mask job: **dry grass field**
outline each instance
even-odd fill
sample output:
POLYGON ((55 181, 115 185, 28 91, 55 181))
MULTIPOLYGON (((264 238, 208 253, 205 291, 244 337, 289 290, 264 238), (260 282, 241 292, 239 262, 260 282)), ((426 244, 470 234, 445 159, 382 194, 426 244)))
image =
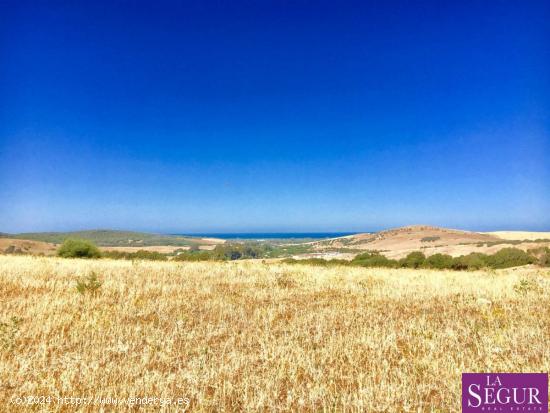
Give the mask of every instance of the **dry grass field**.
MULTIPOLYGON (((94 397, 141 397, 188 398, 190 411, 293 411, 460 412, 461 372, 549 372, 550 366, 550 270, 525 268, 486 272, 460 272, 320 267, 255 262, 211 263, 140 262, 0 256, 0 407, 0 411, 135 411, 140 406, 98 404, 94 397), (93 397, 86 405, 57 404, 54 398, 49 404, 30 407, 14 404, 14 398, 26 396, 93 397), (102 285, 95 291, 77 292, 76 281, 95 272, 102 285)), ((165 412, 178 410, 165 404, 165 412)))

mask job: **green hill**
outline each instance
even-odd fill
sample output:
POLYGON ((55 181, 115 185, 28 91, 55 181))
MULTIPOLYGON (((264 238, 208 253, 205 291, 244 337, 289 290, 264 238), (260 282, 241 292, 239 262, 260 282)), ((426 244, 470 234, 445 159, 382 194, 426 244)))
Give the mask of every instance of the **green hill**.
POLYGON ((182 246, 200 245, 200 238, 195 239, 187 237, 127 231, 105 230, 88 230, 84 231, 64 232, 51 232, 29 233, 12 234, 0 233, 0 237, 41 241, 59 244, 69 238, 76 238, 89 240, 100 246, 155 246, 159 245, 182 246))

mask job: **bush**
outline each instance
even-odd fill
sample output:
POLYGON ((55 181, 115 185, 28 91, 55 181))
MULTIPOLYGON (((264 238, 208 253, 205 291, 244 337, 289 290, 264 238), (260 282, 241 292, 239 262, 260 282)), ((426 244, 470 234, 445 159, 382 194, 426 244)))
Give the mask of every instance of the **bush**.
POLYGON ((487 266, 487 255, 480 253, 471 253, 469 254, 454 258, 452 263, 451 268, 455 270, 477 270, 487 266))
POLYGON ((23 252, 19 247, 18 249, 15 245, 11 245, 5 249, 4 252, 4 253, 9 254, 23 254, 23 252))
POLYGON ((213 259, 222 260, 228 260, 249 259, 262 258, 268 256, 271 251, 270 245, 249 243, 241 244, 243 243, 224 243, 226 244, 216 246, 212 253, 213 259))
POLYGON ((351 262, 352 265, 357 265, 365 267, 377 267, 396 268, 398 265, 397 261, 389 259, 381 254, 376 252, 368 252, 356 256, 351 262))
POLYGON ((138 251, 132 254, 130 258, 133 259, 151 260, 160 261, 164 261, 168 260, 166 255, 159 252, 153 251, 142 250, 138 250, 138 251))
POLYGON ((439 269, 448 269, 452 268, 453 258, 452 256, 445 254, 438 253, 428 257, 425 262, 425 266, 428 268, 439 269))
POLYGON ((135 252, 118 251, 106 251, 102 253, 102 258, 123 259, 133 260, 135 259, 140 260, 144 260, 167 261, 167 255, 158 252, 145 250, 139 250, 135 252))
POLYGON ((497 269, 506 268, 525 265, 530 264, 536 262, 536 260, 533 256, 522 250, 515 248, 505 248, 490 256, 487 256, 487 262, 490 267, 497 269))
POLYGON ((409 253, 405 258, 399 261, 399 263, 402 267, 409 268, 419 268, 423 266, 425 262, 426 258, 424 254, 423 253, 418 251, 414 251, 414 252, 409 253))
POLYGON ((213 259, 213 255, 211 251, 185 251, 180 253, 176 256, 174 258, 175 261, 207 261, 213 259))
POLYGON ((127 258, 129 253, 125 252, 117 251, 103 251, 102 256, 102 258, 119 259, 125 259, 127 258))
POLYGON ((200 249, 199 245, 195 244, 194 244, 189 247, 188 251, 193 252, 199 252, 200 250, 200 249))
POLYGON ((520 282, 516 284, 513 288, 515 292, 521 295, 525 295, 531 292, 535 292, 540 291, 540 287, 535 280, 529 279, 525 279, 525 278, 521 280, 520 281, 520 282))
POLYGON ((98 291, 102 284, 98 279, 97 275, 94 271, 91 274, 84 278, 77 280, 77 284, 76 287, 77 291, 81 294, 89 293, 95 295, 98 291))
POLYGON ((66 258, 98 258, 102 256, 98 248, 90 241, 79 239, 66 239, 63 243, 57 252, 58 256, 66 258))
POLYGON ((423 237, 421 240, 421 242, 434 242, 440 239, 442 237, 438 236, 429 236, 427 237, 423 237))

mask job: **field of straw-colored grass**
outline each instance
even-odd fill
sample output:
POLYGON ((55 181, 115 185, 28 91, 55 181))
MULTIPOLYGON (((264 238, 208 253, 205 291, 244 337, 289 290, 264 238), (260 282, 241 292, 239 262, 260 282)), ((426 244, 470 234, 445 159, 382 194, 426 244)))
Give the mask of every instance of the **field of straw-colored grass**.
POLYGON ((56 401, 55 397, 132 397, 187 398, 190 411, 293 411, 460 412, 461 372, 546 372, 550 370, 550 271, 531 268, 486 272, 461 272, 320 267, 255 262, 209 263, 137 262, 0 256, 0 381, 0 411, 27 411, 30 407, 19 404, 24 396, 51 396, 51 403, 34 406, 35 411, 124 411, 137 408, 137 402, 115 406, 87 400, 87 405, 75 405, 76 400, 56 401), (76 290, 77 279, 94 271, 103 285, 94 292, 76 290))

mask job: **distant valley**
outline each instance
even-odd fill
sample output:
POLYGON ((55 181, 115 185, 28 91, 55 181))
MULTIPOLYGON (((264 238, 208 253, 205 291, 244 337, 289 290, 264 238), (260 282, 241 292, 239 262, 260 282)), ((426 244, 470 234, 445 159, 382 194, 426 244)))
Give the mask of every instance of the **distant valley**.
POLYGON ((396 259, 402 258, 412 251, 421 251, 427 256, 439 253, 458 256, 476 252, 491 254, 510 246, 524 250, 550 246, 550 232, 500 231, 484 233, 458 230, 424 225, 415 225, 381 231, 374 233, 364 233, 321 239, 291 237, 272 239, 258 233, 259 240, 252 239, 249 233, 247 239, 229 240, 204 235, 198 236, 172 235, 128 231, 106 230, 94 230, 71 232, 45 232, 12 234, 0 233, 0 252, 5 253, 54 255, 59 245, 65 240, 70 238, 85 239, 93 242, 105 251, 133 252, 143 250, 171 254, 192 249, 209 250, 226 243, 249 243, 270 245, 274 251, 271 258, 290 257, 298 259, 312 258, 339 259, 351 259, 361 252, 375 251, 389 258, 396 259))

